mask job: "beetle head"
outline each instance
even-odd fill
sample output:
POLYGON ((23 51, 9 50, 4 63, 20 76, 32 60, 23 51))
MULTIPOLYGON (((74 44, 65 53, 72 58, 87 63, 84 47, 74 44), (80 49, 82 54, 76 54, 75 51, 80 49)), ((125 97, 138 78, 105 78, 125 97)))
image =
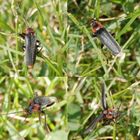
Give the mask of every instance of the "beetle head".
POLYGON ((34 35, 34 30, 31 28, 29 26, 26 30, 26 34, 30 34, 34 35))
POLYGON ((103 28, 103 25, 99 22, 94 19, 92 19, 90 23, 90 24, 92 28, 93 33, 95 33, 102 28, 103 28))

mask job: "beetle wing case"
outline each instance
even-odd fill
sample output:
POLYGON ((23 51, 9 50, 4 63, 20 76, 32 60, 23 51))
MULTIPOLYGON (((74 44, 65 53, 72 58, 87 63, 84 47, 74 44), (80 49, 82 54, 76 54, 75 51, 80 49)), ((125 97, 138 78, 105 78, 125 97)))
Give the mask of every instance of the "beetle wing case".
POLYGON ((34 102, 35 104, 39 104, 40 105, 42 109, 44 109, 53 105, 57 102, 57 99, 54 97, 40 96, 38 96, 34 98, 34 102))
POLYGON ((91 132, 92 130, 93 132, 93 130, 96 126, 96 124, 104 118, 104 114, 103 113, 98 116, 98 117, 91 121, 91 122, 84 132, 84 134, 87 134, 91 132))
POLYGON ((121 49, 119 45, 114 39, 111 35, 105 28, 102 28, 95 33, 96 35, 106 47, 110 49, 113 54, 116 55, 120 53, 121 51, 121 49))
POLYGON ((105 83, 103 81, 101 85, 102 89, 101 93, 102 95, 101 100, 102 106, 104 110, 108 109, 108 106, 106 100, 106 94, 105 83))
POLYGON ((36 45, 36 37, 34 35, 28 34, 25 36, 25 44, 26 42, 25 46, 26 44, 25 55, 25 62, 27 66, 33 66, 35 62, 36 58, 36 54, 37 50, 36 45))
POLYGON ((121 51, 121 47, 119 45, 111 35, 103 26, 101 23, 93 19, 91 22, 92 31, 96 37, 98 37, 103 44, 108 48, 110 49, 113 55, 116 55, 120 53, 121 51))

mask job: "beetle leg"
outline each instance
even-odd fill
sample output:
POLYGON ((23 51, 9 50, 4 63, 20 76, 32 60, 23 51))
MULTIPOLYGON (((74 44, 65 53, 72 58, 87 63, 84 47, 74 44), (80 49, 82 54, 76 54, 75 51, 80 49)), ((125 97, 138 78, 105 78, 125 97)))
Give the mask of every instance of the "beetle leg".
POLYGON ((40 41, 38 40, 36 40, 36 46, 39 47, 40 45, 40 41))
POLYGON ((46 119, 46 114, 43 110, 42 112, 44 115, 45 122, 44 127, 49 134, 50 130, 47 124, 46 119))
POLYGON ((42 46, 39 50, 38 48, 40 47, 40 41, 38 40, 36 40, 36 44, 37 52, 38 53, 42 50, 42 46))
POLYGON ((48 127, 46 121, 46 115, 44 111, 41 112, 44 114, 44 120, 45 122, 44 127, 47 128, 48 127))
POLYGON ((41 112, 39 110, 39 121, 41 125, 41 112))
POLYGON ((23 51, 25 51, 26 47, 27 46, 22 46, 23 51))
POLYGON ((27 34, 23 33, 21 34, 17 34, 23 39, 25 39, 25 35, 27 34))
POLYGON ((94 34, 90 35, 93 37, 98 37, 94 34))
POLYGON ((37 54, 40 53, 43 47, 42 46, 39 50, 37 47, 37 54))

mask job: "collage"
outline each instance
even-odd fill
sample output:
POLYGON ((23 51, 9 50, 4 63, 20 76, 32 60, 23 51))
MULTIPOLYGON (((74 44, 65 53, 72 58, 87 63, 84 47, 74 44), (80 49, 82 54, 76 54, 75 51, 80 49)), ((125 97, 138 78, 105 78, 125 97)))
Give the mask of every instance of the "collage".
POLYGON ((0 0, 0 93, 0 140, 140 140, 140 38, 140 0, 38 0, 0 0))

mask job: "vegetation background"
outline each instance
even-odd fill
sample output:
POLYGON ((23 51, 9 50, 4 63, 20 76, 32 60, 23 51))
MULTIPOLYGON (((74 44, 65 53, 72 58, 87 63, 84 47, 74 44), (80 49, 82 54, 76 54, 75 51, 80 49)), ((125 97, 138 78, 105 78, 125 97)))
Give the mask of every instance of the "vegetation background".
POLYGON ((10 139, 14 140, 21 139, 29 139, 68 140, 81 140, 83 139, 88 140, 99 139, 140 140, 140 75, 140 42, 139 38, 140 34, 140 5, 139 0, 78 0, 42 0, 38 1, 18 0, 0 0, 0 7, 0 68, 0 139, 10 139), (101 103, 101 80, 105 81, 107 89, 107 100, 109 107, 113 107, 118 108, 121 103, 120 111, 122 113, 117 122, 105 126, 100 121, 94 131, 83 138, 82 134, 85 128, 88 124, 88 119, 92 116, 94 118, 98 116, 102 110, 101 103), (36 92, 40 95, 51 96, 57 97, 58 101, 52 109, 46 110, 47 118, 47 122, 51 131, 48 135, 43 127, 43 117, 42 124, 39 123, 37 114, 33 114, 26 119, 24 113, 16 113, 12 115, 10 113, 22 110, 28 106, 29 100, 33 98, 34 92, 36 92), (34 67, 33 74, 36 78, 28 77, 28 71, 24 63, 24 53, 21 47, 24 43, 17 34, 23 32, 30 26, 35 30, 37 37, 41 42, 43 50, 38 56, 34 67), (114 37, 123 49, 125 56, 119 59, 113 56, 101 43, 97 38, 93 38, 89 22, 91 18, 95 18, 101 22, 105 27, 114 37), (1 115, 6 113, 8 115, 1 115))

